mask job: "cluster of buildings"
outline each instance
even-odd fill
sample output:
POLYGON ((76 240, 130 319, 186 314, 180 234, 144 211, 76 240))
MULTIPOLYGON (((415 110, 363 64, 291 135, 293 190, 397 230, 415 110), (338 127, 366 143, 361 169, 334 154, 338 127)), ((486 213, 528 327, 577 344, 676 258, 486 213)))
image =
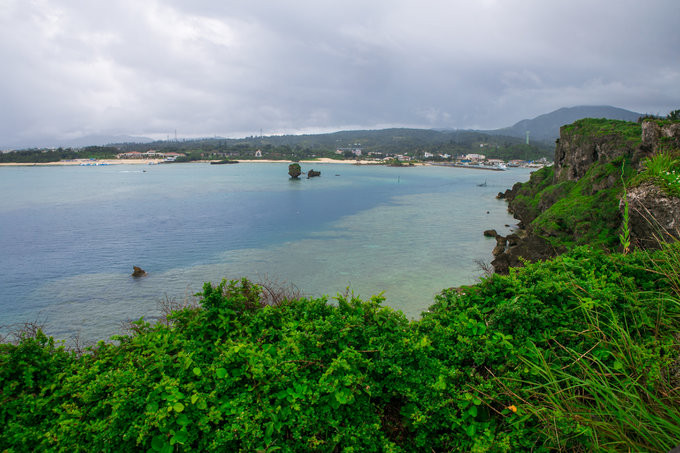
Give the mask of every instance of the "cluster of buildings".
POLYGON ((550 164, 546 158, 541 158, 535 161, 528 161, 517 159, 506 162, 501 159, 487 159, 485 155, 473 153, 459 156, 458 162, 462 164, 492 166, 500 166, 507 165, 507 167, 519 167, 538 168, 550 164))
POLYGON ((463 165, 497 167, 543 167, 549 163, 544 157, 536 161, 512 160, 508 162, 502 159, 488 159, 485 155, 477 153, 471 153, 455 157, 449 154, 444 153, 436 154, 429 152, 422 153, 422 156, 409 155, 409 153, 397 154, 378 152, 370 152, 363 154, 361 148, 355 147, 339 148, 334 152, 339 155, 347 155, 351 154, 358 158, 363 155, 369 159, 388 161, 395 160, 403 162, 409 162, 413 160, 442 160, 452 162, 463 165))
POLYGON ((131 152, 121 153, 116 156, 119 159, 163 159, 164 161, 171 162, 175 161, 179 156, 186 156, 182 153, 170 152, 161 152, 154 150, 148 150, 150 151, 142 152, 133 151, 131 152))

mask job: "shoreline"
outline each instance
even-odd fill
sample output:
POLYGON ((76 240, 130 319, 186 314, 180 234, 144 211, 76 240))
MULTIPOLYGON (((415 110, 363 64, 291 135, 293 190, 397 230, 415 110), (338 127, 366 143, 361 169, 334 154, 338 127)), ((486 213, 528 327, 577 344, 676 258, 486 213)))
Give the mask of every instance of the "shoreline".
MULTIPOLYGON (((0 163, 0 167, 33 166, 96 166, 119 165, 151 165, 165 163, 162 159, 103 159, 99 160, 83 159, 77 159, 73 160, 65 160, 53 162, 40 162, 34 163, 28 162, 24 163, 20 162, 14 162, 0 163)), ((302 160, 298 162, 301 164, 312 164, 316 163, 323 164, 342 164, 365 165, 385 165, 384 163, 370 160, 337 160, 329 158, 321 158, 312 160, 302 160)), ((251 160, 239 160, 238 163, 280 163, 289 164, 294 161, 286 160, 262 159, 253 159, 251 160)), ((216 159, 214 160, 203 160, 188 162, 185 163, 207 163, 220 161, 216 159)), ((413 166, 423 166, 428 164, 422 163, 413 163, 413 166)))
POLYGON ((102 166, 128 164, 141 165, 158 164, 164 160, 160 159, 128 159, 124 160, 116 159, 104 159, 100 160, 82 159, 78 159, 74 160, 65 160, 53 162, 22 163, 14 162, 0 163, 0 167, 5 166, 13 167, 16 166, 102 166))

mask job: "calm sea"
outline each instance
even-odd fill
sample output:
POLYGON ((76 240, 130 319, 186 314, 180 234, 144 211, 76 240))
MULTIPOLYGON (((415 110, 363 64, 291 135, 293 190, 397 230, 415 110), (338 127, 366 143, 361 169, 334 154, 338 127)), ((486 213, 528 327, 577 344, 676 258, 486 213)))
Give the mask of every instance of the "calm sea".
POLYGON ((14 322, 44 321, 48 333, 64 340, 76 334, 91 342, 120 332, 123 320, 158 317, 160 299, 183 300, 201 290, 203 282, 244 277, 296 284, 307 296, 327 295, 331 298, 348 289, 365 298, 383 291, 388 305, 414 319, 433 302, 433 296, 443 288, 473 283, 482 273, 475 260, 490 261, 495 240, 482 237, 483 229, 494 228, 503 233, 516 223, 496 194, 529 177, 529 170, 519 169, 497 172, 441 167, 394 168, 337 164, 303 164, 303 170, 321 170, 321 178, 289 180, 286 164, 243 164, 231 165, 181 164, 150 166, 122 165, 94 167, 2 167, 0 173, 0 331, 5 334, 14 322), (138 280, 130 277, 133 264, 144 268, 149 275, 138 280))

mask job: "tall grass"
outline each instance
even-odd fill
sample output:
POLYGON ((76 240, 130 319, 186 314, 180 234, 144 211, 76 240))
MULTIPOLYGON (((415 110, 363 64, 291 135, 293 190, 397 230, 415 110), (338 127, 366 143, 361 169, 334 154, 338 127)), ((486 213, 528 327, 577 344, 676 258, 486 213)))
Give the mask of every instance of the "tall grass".
POLYGON ((624 178, 624 173, 625 159, 621 165, 621 181, 623 185, 623 195, 624 209, 623 216, 622 231, 619 235, 620 242, 623 250, 624 255, 628 253, 630 249, 630 241, 629 218, 629 207, 626 184, 624 178))
POLYGON ((650 180, 656 183, 672 196, 680 196, 680 156, 677 151, 673 152, 666 151, 657 154, 645 160, 644 165, 644 169, 635 180, 635 183, 640 183, 644 181, 650 180))
POLYGON ((574 334, 584 346, 578 350, 555 343, 553 349, 535 349, 521 359, 535 377, 531 383, 532 404, 528 408, 541 422, 544 433, 560 451, 569 449, 575 437, 580 437, 577 443, 583 445, 583 436, 590 439, 585 442, 598 451, 636 451, 667 452, 680 444, 680 245, 664 245, 663 250, 648 255, 646 271, 655 273, 668 282, 669 292, 651 294, 637 289, 628 281, 627 296, 639 310, 634 309, 626 313, 617 313, 610 304, 592 304, 585 293, 581 307, 585 328, 574 334))

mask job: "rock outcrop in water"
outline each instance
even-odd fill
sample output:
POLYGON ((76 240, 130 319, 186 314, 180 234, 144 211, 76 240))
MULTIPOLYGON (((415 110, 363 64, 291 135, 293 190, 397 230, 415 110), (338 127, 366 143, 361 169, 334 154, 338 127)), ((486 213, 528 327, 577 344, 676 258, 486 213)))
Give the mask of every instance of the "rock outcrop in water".
POLYGON ((130 275, 135 278, 144 277, 148 275, 146 271, 145 271, 141 268, 137 266, 133 266, 133 273, 130 275))
POLYGON ((301 168, 299 164, 297 163, 293 163, 289 165, 288 170, 288 174, 290 175, 291 179, 298 179, 301 173, 301 168))
POLYGON ((314 177, 318 177, 322 174, 321 173, 320 171, 316 171, 312 169, 310 169, 307 174, 307 179, 309 179, 314 177))

